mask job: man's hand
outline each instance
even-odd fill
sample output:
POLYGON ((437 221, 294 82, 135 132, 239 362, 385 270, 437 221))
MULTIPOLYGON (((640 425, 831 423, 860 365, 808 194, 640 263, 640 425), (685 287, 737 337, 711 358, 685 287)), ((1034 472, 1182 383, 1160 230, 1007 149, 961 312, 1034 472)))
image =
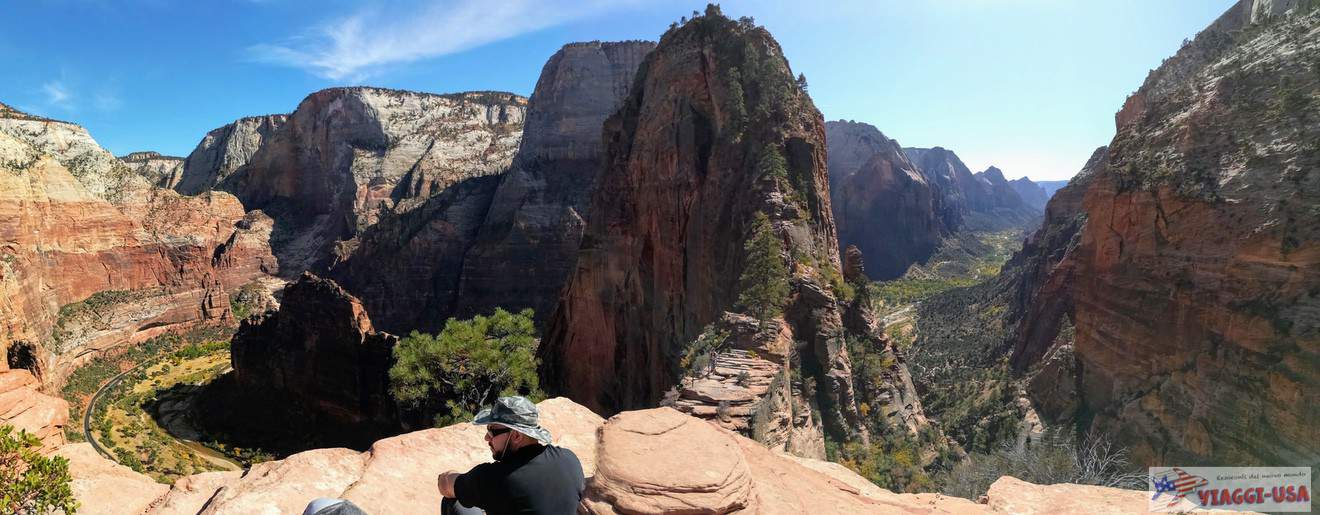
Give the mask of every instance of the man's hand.
POLYGON ((437 484, 440 494, 445 498, 456 498, 456 494, 454 490, 456 478, 463 473, 453 470, 443 473, 438 476, 437 484))

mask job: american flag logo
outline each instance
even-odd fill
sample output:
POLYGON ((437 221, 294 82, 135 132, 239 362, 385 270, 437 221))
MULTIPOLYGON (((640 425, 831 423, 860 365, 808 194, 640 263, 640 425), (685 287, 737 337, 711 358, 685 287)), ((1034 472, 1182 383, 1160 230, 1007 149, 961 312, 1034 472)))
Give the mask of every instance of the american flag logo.
POLYGON ((1172 507, 1185 498, 1186 495, 1194 492, 1201 487, 1205 486, 1209 483, 1205 478, 1190 474, 1179 468, 1172 468, 1171 470, 1163 472, 1157 475, 1152 474, 1151 479, 1155 492, 1151 500, 1155 501, 1164 493, 1170 494, 1171 499, 1166 507, 1172 507))

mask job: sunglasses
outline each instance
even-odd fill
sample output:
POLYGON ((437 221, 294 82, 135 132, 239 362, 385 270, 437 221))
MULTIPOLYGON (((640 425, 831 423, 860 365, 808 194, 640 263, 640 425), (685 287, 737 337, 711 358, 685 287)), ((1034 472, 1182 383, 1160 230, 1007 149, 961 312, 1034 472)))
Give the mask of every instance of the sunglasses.
POLYGON ((513 430, 507 427, 501 428, 493 428, 487 428, 487 435, 493 438, 506 433, 507 433, 513 430))

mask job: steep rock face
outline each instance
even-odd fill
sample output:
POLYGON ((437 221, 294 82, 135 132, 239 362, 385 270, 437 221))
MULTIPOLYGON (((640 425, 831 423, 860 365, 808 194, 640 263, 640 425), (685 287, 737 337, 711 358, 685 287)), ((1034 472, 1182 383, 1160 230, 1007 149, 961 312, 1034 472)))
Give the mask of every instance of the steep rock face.
POLYGON ((952 230, 962 229, 969 207, 961 184, 971 182, 971 172, 953 152, 937 146, 929 149, 906 147, 903 151, 931 185, 939 204, 938 216, 945 226, 952 230))
POLYGON ((385 217, 361 236, 354 251, 329 271, 328 275, 359 297, 377 325, 385 330, 402 334, 414 330, 436 332, 459 310, 459 290, 466 252, 475 242, 499 183, 499 178, 489 176, 469 179, 453 185, 405 213, 385 217))
MULTIPOLYGON (((868 513, 961 514, 1089 512, 1094 513, 1131 513, 1144 510, 1149 496, 1143 492, 1081 485, 1037 486, 1005 476, 992 485, 983 503, 935 494, 896 494, 880 488, 838 464, 774 453, 755 442, 666 408, 623 413, 605 421, 584 407, 561 397, 538 403, 542 425, 551 432, 555 445, 573 450, 590 480, 580 511, 586 513, 728 513, 741 507, 740 513, 868 513)), ((182 478, 169 488, 99 456, 85 443, 62 447, 59 454, 69 459, 75 497, 83 504, 80 513, 210 514, 299 513, 312 498, 331 497, 348 499, 368 512, 408 515, 436 513, 441 501, 434 479, 443 471, 468 469, 489 460, 489 450, 482 442, 483 428, 466 423, 405 434, 378 441, 363 454, 345 449, 319 449, 256 465, 244 473, 205 473, 182 478)))
POLYGON ((897 142, 886 137, 874 127, 863 123, 833 121, 826 124, 829 158, 831 204, 838 229, 840 246, 855 245, 868 259, 868 276, 876 280, 888 280, 902 275, 912 263, 923 262, 934 252, 942 237, 950 231, 938 215, 942 207, 934 189, 916 167, 910 162, 897 142))
POLYGON ((503 176, 477 240, 464 258, 458 315, 464 317, 485 313, 499 305, 509 309, 534 308, 539 322, 548 318, 574 266, 585 220, 589 218, 589 203, 601 165, 601 127, 606 118, 615 112, 627 97, 639 64, 655 45, 651 42, 636 41, 613 43, 592 42, 568 44, 547 61, 529 104, 523 139, 512 168, 503 176))
POLYGON ((1039 211, 1027 205, 1017 194, 999 169, 993 166, 984 171, 973 174, 955 153, 941 147, 927 149, 905 148, 907 154, 938 192, 941 204, 941 217, 950 227, 959 228, 966 227, 973 230, 1000 230, 1009 228, 1033 226, 1038 220, 1039 211))
POLYGON ((0 242, 0 336, 0 348, 6 352, 5 366, 33 370, 46 386, 59 384, 74 365, 96 356, 97 351, 145 338, 181 324, 229 316, 226 292, 274 270, 274 261, 266 244, 272 225, 258 213, 245 214, 235 197, 222 193, 183 198, 172 191, 148 187, 117 205, 96 197, 55 158, 41 152, 39 144, 0 134, 0 242))
POLYGON ((225 178, 218 188, 235 193, 247 209, 263 209, 278 221, 273 245, 286 274, 328 265, 338 243, 352 239, 376 222, 381 210, 403 212, 423 202, 427 198, 464 179, 501 173, 508 167, 521 135, 526 99, 509 93, 485 92, 438 95, 362 87, 325 89, 304 99, 282 128, 266 139, 247 164, 225 178))
POLYGON ((330 270, 329 275, 360 298, 379 327, 402 334, 413 329, 437 332, 449 317, 487 314, 497 307, 515 310, 532 307, 539 323, 548 317, 574 264, 591 193, 601 162, 601 124, 625 98, 640 60, 655 44, 647 42, 593 43, 568 44, 548 61, 528 106, 525 137, 509 171, 498 177, 478 177, 457 183, 408 212, 383 218, 359 238, 356 248, 330 270))
POLYGON ((332 440, 369 442, 376 437, 394 432, 398 426, 397 410, 389 393, 388 370, 393 363, 392 350, 398 338, 387 333, 377 332, 360 302, 333 282, 305 272, 300 279, 285 288, 280 310, 243 322, 231 343, 234 380, 238 387, 266 399, 279 399, 288 410, 301 411, 309 416, 311 425, 322 430, 317 436, 332 440))
POLYGON ((1118 133, 1109 147, 1108 164, 1099 170, 1082 200, 1087 219, 1073 256, 1076 373, 1063 379, 1075 381, 1080 409, 1092 427, 1119 436, 1142 461, 1166 463, 1314 463, 1320 460, 1316 447, 1320 396, 1320 227, 1315 224, 1320 197, 1320 126, 1319 77, 1313 72, 1320 55, 1320 15, 1313 11, 1263 17, 1284 3, 1243 0, 1152 73, 1116 116, 1118 133))
POLYGON ((156 152, 144 151, 142 152, 135 152, 119 158, 123 163, 153 186, 158 188, 173 189, 181 178, 184 166, 183 158, 171 156, 163 156, 156 152))
POLYGON ((606 167, 592 199, 592 214, 584 234, 576 269, 550 322, 540 352, 546 386, 602 412, 655 404, 678 381, 685 347, 736 303, 745 257, 744 244, 750 237, 756 212, 764 213, 793 260, 792 296, 784 318, 802 343, 799 353, 804 376, 816 379, 825 425, 843 438, 858 428, 840 312, 825 272, 839 273, 838 247, 830 209, 823 119, 804 92, 797 87, 777 44, 764 29, 730 20, 715 12, 668 31, 639 68, 637 80, 624 107, 606 122, 606 167), (758 156, 783 155, 783 169, 758 172, 758 156))
POLYGON ((1052 193, 1047 193, 1043 187, 1026 177, 1022 177, 1008 182, 1021 200, 1029 206, 1037 210, 1043 211, 1049 198, 1052 193))
POLYGON ((287 121, 288 115, 279 114, 244 118, 208 132, 189 155, 173 188, 185 195, 193 195, 213 189, 217 184, 249 162, 264 142, 287 121))
POLYGON ((1073 312, 1072 299, 1075 269, 1074 252, 1087 219, 1082 202, 1087 189, 1098 172, 1108 165, 1108 147, 1099 147, 1080 172, 1051 198, 1046 208, 1042 225, 1024 241, 1023 247, 1003 267, 1003 283, 1011 286, 1012 294, 1010 303, 1011 319, 1019 321, 1020 332, 1015 336, 1012 361, 1017 364, 1035 363, 1049 350, 1065 320, 1070 324, 1073 312))

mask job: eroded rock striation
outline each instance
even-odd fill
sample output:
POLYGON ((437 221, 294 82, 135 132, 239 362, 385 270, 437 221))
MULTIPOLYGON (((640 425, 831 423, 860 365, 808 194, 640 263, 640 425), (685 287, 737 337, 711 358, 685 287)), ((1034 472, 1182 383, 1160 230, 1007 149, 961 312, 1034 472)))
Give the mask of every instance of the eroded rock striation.
POLYGON ((352 250, 353 239, 376 222, 382 212, 405 212, 453 184, 470 178, 501 173, 508 167, 521 136, 526 99, 509 93, 479 92, 439 95, 362 87, 326 89, 308 96, 280 127, 264 139, 249 161, 222 180, 217 188, 234 193, 248 210, 262 209, 278 221, 273 244, 286 274, 319 269, 352 250))
MULTIPOLYGON (((77 178, 50 149, 92 156, 110 155, 88 140, 60 140, 61 136, 87 134, 55 123, 20 119, 24 122, 52 124, 41 132, 0 131, 0 267, 0 349, 6 357, 0 367, 31 369, 46 386, 58 385, 73 366, 95 356, 100 351, 201 320, 226 318, 229 308, 227 292, 276 269, 267 244, 271 222, 258 213, 246 215, 235 197, 221 192, 190 198, 140 182, 140 188, 112 203, 93 194, 87 183, 100 176, 92 172, 77 178)), ((116 159, 106 167, 129 169, 116 159)))
POLYGON ((1016 366, 1025 369, 1046 368, 1032 386, 1048 417, 1066 416, 1075 410, 1090 427, 1116 436, 1147 463, 1284 464, 1317 463, 1320 390, 1320 227, 1315 223, 1320 197, 1320 124, 1316 63, 1320 61, 1320 13, 1291 3, 1242 0, 1154 71, 1115 116, 1118 132, 1081 196, 1085 222, 1074 238, 1053 237, 1048 224, 1037 241, 1055 241, 1037 254, 1062 257, 1048 274, 1031 273, 1036 305, 1070 298, 1075 337, 1071 354, 1055 367, 1049 344, 1064 314, 1033 307, 1020 328, 1016 366), (1050 397, 1056 388, 1075 388, 1074 403, 1050 397))
POLYGON ((940 217, 943 207, 938 191, 909 160, 898 143, 868 124, 845 121, 831 121, 826 124, 829 158, 831 204, 838 229, 840 246, 854 245, 867 257, 869 277, 878 281, 898 278, 914 263, 925 262, 934 252, 942 238, 957 228, 946 225, 946 220, 940 217))
POLYGON ((230 175, 249 162, 263 143, 271 137, 288 120, 288 115, 278 114, 243 118, 207 133, 187 158, 176 182, 172 187, 184 195, 195 195, 212 189, 230 175))

